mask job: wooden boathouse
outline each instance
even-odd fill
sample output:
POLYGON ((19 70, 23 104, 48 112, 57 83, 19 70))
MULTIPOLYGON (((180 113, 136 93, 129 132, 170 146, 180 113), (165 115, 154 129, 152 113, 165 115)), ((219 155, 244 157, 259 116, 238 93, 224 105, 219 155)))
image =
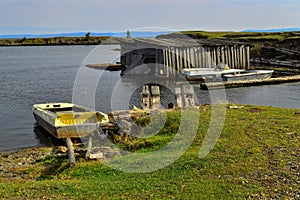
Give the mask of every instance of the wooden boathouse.
POLYGON ((247 69, 250 65, 250 45, 243 43, 218 39, 204 39, 176 38, 136 38, 132 39, 120 39, 121 49, 121 63, 125 68, 124 73, 140 65, 146 64, 155 69, 155 73, 161 75, 169 76, 173 74, 180 73, 182 69, 189 68, 214 68, 221 63, 227 64, 231 69, 247 69))

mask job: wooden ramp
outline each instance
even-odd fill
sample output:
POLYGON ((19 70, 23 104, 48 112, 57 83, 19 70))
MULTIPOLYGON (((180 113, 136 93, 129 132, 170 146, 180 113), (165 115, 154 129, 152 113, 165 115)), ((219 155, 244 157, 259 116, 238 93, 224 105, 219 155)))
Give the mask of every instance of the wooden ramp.
POLYGON ((101 64, 88 64, 85 66, 91 68, 96 69, 103 70, 112 71, 116 71, 123 70, 126 68, 121 64, 108 63, 105 63, 101 64))

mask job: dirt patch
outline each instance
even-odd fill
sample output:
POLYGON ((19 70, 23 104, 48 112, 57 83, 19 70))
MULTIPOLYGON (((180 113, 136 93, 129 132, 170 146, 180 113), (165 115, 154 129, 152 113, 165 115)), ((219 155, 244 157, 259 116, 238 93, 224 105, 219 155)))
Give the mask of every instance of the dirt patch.
POLYGON ((259 108, 251 108, 246 110, 248 111, 246 112, 262 112, 265 111, 259 108))

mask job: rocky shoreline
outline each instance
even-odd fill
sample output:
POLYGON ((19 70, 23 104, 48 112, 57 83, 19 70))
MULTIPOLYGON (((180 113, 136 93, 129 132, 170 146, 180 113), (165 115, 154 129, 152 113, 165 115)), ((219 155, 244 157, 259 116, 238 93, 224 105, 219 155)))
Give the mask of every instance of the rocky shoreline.
POLYGON ((42 162, 46 157, 51 155, 53 151, 53 148, 47 147, 35 147, 33 148, 29 148, 12 152, 4 153, 0 153, 0 176, 1 178, 6 180, 21 179, 25 179, 27 180, 33 178, 28 171, 33 170, 37 169, 38 163, 42 162))
MULTIPOLYGON (((64 146, 54 146, 50 147, 33 147, 5 153, 0 153, 0 177, 4 180, 9 181, 16 180, 35 180, 45 175, 47 176, 52 173, 54 174, 62 168, 65 169, 71 167, 71 166, 68 160, 68 155, 67 153, 68 149, 64 146)), ((88 158, 88 160, 93 160, 98 161, 105 162, 115 157, 120 155, 120 152, 111 148, 107 146, 94 147, 91 153, 92 157, 88 158)), ((82 144, 78 144, 75 149, 75 153, 76 159, 79 163, 87 162, 87 157, 85 159, 86 147, 82 144)))

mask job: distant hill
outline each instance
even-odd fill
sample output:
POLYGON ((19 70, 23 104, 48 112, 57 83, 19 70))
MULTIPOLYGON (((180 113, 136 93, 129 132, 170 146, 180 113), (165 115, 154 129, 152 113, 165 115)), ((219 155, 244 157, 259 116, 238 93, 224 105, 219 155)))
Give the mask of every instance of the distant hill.
POLYGON ((254 29, 244 30, 241 32, 287 32, 300 31, 300 28, 278 28, 276 29, 272 29, 256 30, 254 29))
MULTIPOLYGON (((62 37, 83 37, 85 36, 87 32, 75 32, 73 33, 68 33, 48 34, 14 34, 0 35, 0 38, 10 38, 14 39, 17 38, 25 38, 23 37, 30 38, 43 38, 62 37)), ((131 37, 155 37, 158 35, 171 33, 171 31, 159 32, 143 32, 133 31, 131 32, 130 33, 131 37)), ((127 37, 127 32, 104 32, 102 33, 90 32, 90 36, 99 36, 118 37, 127 37)))
MULTIPOLYGON (((4 39, 8 38, 17 39, 26 37, 27 38, 42 38, 63 37, 83 37, 85 36, 87 32, 75 32, 71 33, 65 33, 45 34, 10 34, 0 35, 0 38, 4 39)), ((172 31, 153 32, 149 32, 145 31, 143 32, 138 31, 134 31, 130 32, 131 37, 146 37, 153 38, 159 35, 168 34, 174 32, 172 31)), ((240 31, 241 32, 285 32, 300 31, 300 28, 278 28, 276 29, 251 29, 240 31)), ((127 32, 99 32, 101 33, 94 32, 90 32, 90 36, 97 36, 118 37, 127 37, 127 32)))

